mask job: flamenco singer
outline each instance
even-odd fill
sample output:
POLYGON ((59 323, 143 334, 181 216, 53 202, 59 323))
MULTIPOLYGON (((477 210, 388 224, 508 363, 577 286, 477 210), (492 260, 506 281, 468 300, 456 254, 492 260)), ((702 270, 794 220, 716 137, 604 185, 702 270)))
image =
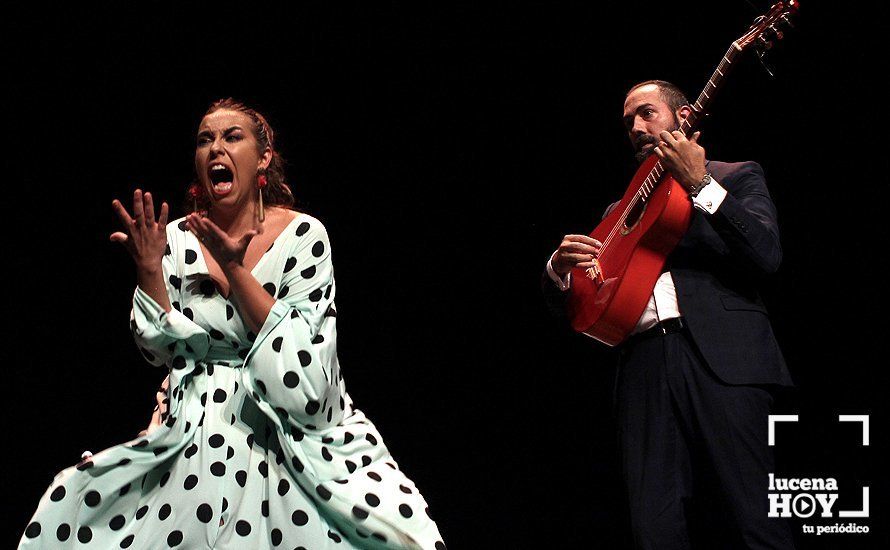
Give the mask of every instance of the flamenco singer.
POLYGON ((130 324, 137 344, 148 362, 170 368, 153 421, 144 436, 101 452, 58 474, 42 498, 18 548, 205 548, 224 549, 445 548, 424 499, 390 455, 374 425, 353 404, 345 389, 336 353, 336 292, 328 236, 320 220, 291 209, 294 199, 284 180, 282 160, 276 152, 272 128, 258 112, 230 99, 213 103, 199 124, 195 157, 197 180, 190 193, 195 212, 168 225, 168 205, 164 202, 156 219, 151 194, 134 191, 132 217, 117 199, 112 203, 125 228, 110 238, 124 245, 137 265, 137 281, 130 324))
MULTIPOLYGON (((776 213, 760 166, 754 162, 729 163, 707 160, 697 132, 688 139, 677 129, 692 110, 683 93, 672 83, 652 79, 633 86, 625 96, 623 122, 640 163, 654 152, 668 172, 689 190, 694 207, 690 227, 672 254, 632 335, 621 347, 615 394, 619 442, 634 543, 637 548, 655 549, 718 548, 794 548, 789 526, 782 520, 768 517, 767 474, 773 471, 773 457, 767 443, 768 415, 776 390, 793 385, 758 291, 759 282, 778 269, 782 255, 776 213), (721 514, 719 524, 702 525, 705 510, 721 514), (713 538, 719 534, 726 538, 721 545, 713 538)), ((559 314, 571 284, 571 269, 592 267, 602 243, 585 235, 566 235, 547 263, 543 289, 553 312, 559 314)))

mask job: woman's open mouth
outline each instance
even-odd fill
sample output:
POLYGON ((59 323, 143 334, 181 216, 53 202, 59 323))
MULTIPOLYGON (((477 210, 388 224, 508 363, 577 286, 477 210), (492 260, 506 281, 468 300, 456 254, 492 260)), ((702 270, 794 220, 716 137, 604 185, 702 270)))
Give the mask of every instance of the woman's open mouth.
POLYGON ((219 196, 223 196, 228 194, 232 191, 234 175, 231 169, 221 164, 215 164, 210 166, 208 173, 209 177, 214 193, 219 196))

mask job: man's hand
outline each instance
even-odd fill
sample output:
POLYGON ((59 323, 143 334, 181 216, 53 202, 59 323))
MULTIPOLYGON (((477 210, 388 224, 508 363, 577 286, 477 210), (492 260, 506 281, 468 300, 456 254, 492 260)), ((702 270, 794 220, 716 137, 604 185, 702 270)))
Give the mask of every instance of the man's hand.
POLYGON ((688 140, 681 131, 666 132, 662 131, 659 136, 661 140, 653 152, 660 158, 663 165, 667 170, 681 185, 691 190, 699 184, 707 173, 705 166, 705 151, 697 142, 701 132, 695 132, 688 140))
POLYGON ((593 260, 597 257, 602 246, 601 242, 586 235, 573 235, 566 235, 551 259, 551 264, 555 272, 562 277, 569 273, 574 267, 585 268, 589 268, 594 266, 593 260))

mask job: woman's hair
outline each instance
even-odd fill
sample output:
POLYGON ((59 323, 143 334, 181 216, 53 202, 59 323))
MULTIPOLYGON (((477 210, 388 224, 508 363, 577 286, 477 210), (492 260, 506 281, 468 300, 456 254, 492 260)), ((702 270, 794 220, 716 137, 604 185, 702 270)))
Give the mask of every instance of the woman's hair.
MULTIPOLYGON (((264 173, 267 179, 267 185, 261 190, 264 204, 268 206, 282 206, 288 208, 292 208, 295 202, 294 197, 285 180, 284 169, 284 161, 274 146, 274 132, 263 115, 230 97, 216 101, 209 107, 204 116, 220 110, 230 110, 243 113, 249 117, 253 123, 252 129, 258 145, 258 150, 261 154, 267 147, 272 151, 272 158, 264 173)), ((193 197, 190 189, 186 196, 186 210, 191 210, 196 200, 199 210, 208 210, 211 204, 206 192, 196 180, 195 184, 199 185, 199 192, 197 197, 193 197)))

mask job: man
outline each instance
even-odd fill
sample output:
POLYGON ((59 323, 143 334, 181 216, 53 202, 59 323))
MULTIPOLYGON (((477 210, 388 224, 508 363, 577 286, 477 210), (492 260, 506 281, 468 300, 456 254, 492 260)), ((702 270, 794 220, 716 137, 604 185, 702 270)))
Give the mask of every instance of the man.
MULTIPOLYGON (((753 162, 727 163, 706 160, 697 132, 688 139, 678 130, 681 121, 693 112, 682 92, 671 83, 655 80, 637 84, 626 93, 623 121, 639 162, 655 153, 669 173, 689 191, 694 208, 690 227, 672 254, 631 337, 622 346, 616 385, 616 410, 620 445, 634 541, 639 548, 689 548, 701 531, 690 526, 701 514, 703 488, 708 509, 722 508, 724 523, 702 540, 706 548, 717 548, 711 535, 721 531, 729 545, 745 548, 793 548, 790 530, 784 521, 768 517, 767 482, 774 463, 767 442, 768 415, 774 389, 792 384, 756 286, 761 279, 777 270, 782 256, 775 210, 760 166, 753 162)), ((548 261, 543 287, 551 307, 559 307, 571 285, 571 269, 590 267, 602 244, 586 235, 567 235, 548 261)))

